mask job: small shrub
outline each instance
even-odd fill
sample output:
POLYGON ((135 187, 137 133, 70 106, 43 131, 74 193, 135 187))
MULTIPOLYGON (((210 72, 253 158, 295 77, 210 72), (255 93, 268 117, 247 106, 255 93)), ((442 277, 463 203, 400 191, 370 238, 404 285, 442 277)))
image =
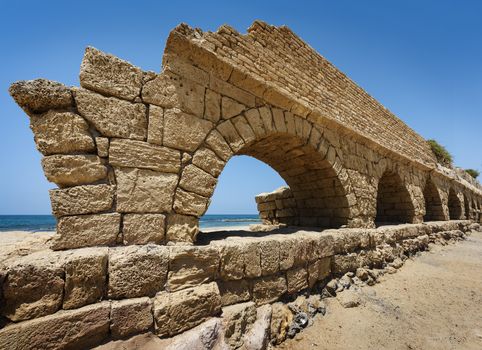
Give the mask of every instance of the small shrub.
POLYGON ((447 166, 451 166, 453 159, 451 154, 441 145, 436 141, 434 140, 427 140, 427 142, 431 148, 431 149, 437 160, 440 164, 447 166))
POLYGON ((474 169, 465 169, 466 172, 475 179, 476 178, 480 175, 479 171, 478 171, 474 169))

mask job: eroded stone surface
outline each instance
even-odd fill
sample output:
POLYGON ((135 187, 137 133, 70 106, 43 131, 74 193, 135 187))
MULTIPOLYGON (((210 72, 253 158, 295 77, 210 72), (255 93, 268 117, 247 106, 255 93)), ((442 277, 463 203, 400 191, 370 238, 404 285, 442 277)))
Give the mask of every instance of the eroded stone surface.
POLYGON ((92 47, 87 47, 82 61, 80 73, 80 83, 82 87, 108 95, 115 96, 124 99, 131 100, 140 95, 143 73, 139 68, 134 66, 128 62, 120 59, 114 56, 100 51, 92 47))
POLYGON ((149 297, 142 298, 128 299, 118 301, 114 301, 112 302, 110 330, 113 338, 122 338, 146 331, 153 326, 152 303, 149 297))
POLYGON ((110 248, 109 253, 109 260, 108 271, 109 275, 108 292, 108 297, 113 299, 132 298, 147 296, 153 296, 158 292, 162 290, 166 281, 168 268, 168 248, 154 245, 134 246, 110 248))
POLYGON ((180 168, 180 152, 169 148, 150 144, 146 142, 122 139, 114 139, 110 142, 109 153, 109 163, 114 166, 119 167, 129 167, 134 168, 149 169, 162 172, 168 172, 177 173, 180 168))
POLYGON ((36 80, 23 81, 19 81, 12 84, 9 89, 10 94, 18 104, 29 112, 39 113, 44 112, 50 109, 61 109, 70 107, 73 103, 72 93, 69 88, 62 84, 61 83, 44 79, 34 79, 36 80))
POLYGON ((63 309, 73 309, 77 308, 100 301, 104 296, 107 277, 107 270, 108 248, 86 248, 73 251, 67 258, 64 266, 65 272, 65 283, 63 305, 63 309))
POLYGON ((52 244, 52 249, 57 250, 96 246, 97 245, 115 245, 120 229, 120 214, 114 213, 108 214, 96 214, 90 215, 68 216, 60 218, 57 227, 57 234, 52 244))
POLYGON ((59 112, 51 110, 43 114, 32 116, 30 120, 30 126, 34 134, 34 138, 38 149, 43 155, 62 154, 81 152, 89 153, 94 151, 95 147, 93 139, 89 131, 89 127, 86 121, 79 115, 69 112, 59 112))
POLYGON ((185 190, 193 192, 206 197, 210 197, 212 193, 217 182, 216 178, 211 175, 203 170, 199 168, 194 165, 189 165, 185 167, 181 176, 180 185, 185 190))
POLYGON ((270 276, 256 279, 253 284, 253 298, 258 305, 263 304, 270 303, 275 301, 285 293, 287 292, 287 288, 286 279, 282 276, 270 276))
POLYGON ((22 323, 8 326, 0 331, 0 348, 5 349, 61 349, 65 348, 74 349, 86 349, 98 344, 103 340, 108 337, 109 333, 110 302, 103 302, 83 307, 79 309, 62 311, 55 314, 39 318, 22 323))
POLYGON ((198 195, 198 194, 182 190, 181 188, 178 188, 176 192, 174 204, 174 209, 178 214, 194 215, 199 217, 203 215, 206 211, 210 201, 208 198, 198 195))
POLYGON ((67 215, 74 215, 95 213, 110 210, 114 200, 115 186, 101 184, 99 185, 91 185, 77 186, 65 189, 54 189, 49 191, 52 207, 52 211, 55 216, 59 217, 67 215))
POLYGON ((209 283, 197 287, 186 289, 173 293, 163 292, 157 294, 154 300, 154 314, 156 333, 161 336, 174 335, 197 325, 204 321, 209 317, 214 316, 220 312, 221 308, 221 300, 216 283, 209 283))
POLYGON ((93 125, 102 135, 110 137, 127 138, 139 140, 144 140, 147 136, 147 109, 145 105, 141 103, 132 103, 112 97, 105 97, 99 94, 94 93, 84 89, 75 89, 74 93, 76 105, 79 113, 93 125))
POLYGON ((165 215, 161 214, 126 214, 123 218, 123 236, 124 244, 148 244, 146 243, 163 244, 165 237, 165 215))
POLYGON ((198 224, 198 218, 191 216, 175 214, 171 214, 167 217, 166 240, 170 242, 183 242, 192 243, 194 242, 199 231, 198 224))
POLYGON ((199 285, 213 280, 217 278, 217 274, 219 263, 219 257, 218 250, 213 247, 208 246, 204 247, 186 247, 176 246, 170 248, 169 261, 169 272, 168 276, 167 287, 170 291, 174 291, 199 285))
POLYGON ((218 157, 214 152, 207 148, 203 148, 198 150, 195 154, 193 158, 192 163, 203 170, 211 174, 212 176, 217 177, 219 176, 223 168, 224 168, 225 162, 218 157))
POLYGON ((185 113, 178 109, 165 109, 164 114, 163 145, 182 150, 188 151, 192 151, 196 150, 212 128, 213 124, 209 121, 201 119, 198 117, 185 113))
POLYGON ((45 174, 48 180, 55 183, 60 187, 81 185, 93 183, 105 179, 107 176, 107 168, 96 155, 53 155, 42 158, 42 166, 45 174))
POLYGON ((202 118, 204 110, 204 87, 192 81, 188 78, 181 79, 178 75, 168 72, 163 72, 145 84, 142 93, 142 98, 145 102, 157 105, 164 108, 171 108, 178 107, 190 114, 197 116, 202 118))
POLYGON ((63 270, 59 255, 53 254, 49 256, 40 252, 20 259, 8 267, 8 271, 3 283, 3 296, 5 303, 2 309, 2 315, 15 322, 39 317, 51 314, 60 309, 62 303, 64 283, 63 276, 63 270))
POLYGON ((118 212, 155 213, 169 212, 172 208, 173 200, 172 194, 177 183, 177 174, 162 173, 146 169, 128 168, 116 168, 115 171, 117 183, 117 208, 118 212))

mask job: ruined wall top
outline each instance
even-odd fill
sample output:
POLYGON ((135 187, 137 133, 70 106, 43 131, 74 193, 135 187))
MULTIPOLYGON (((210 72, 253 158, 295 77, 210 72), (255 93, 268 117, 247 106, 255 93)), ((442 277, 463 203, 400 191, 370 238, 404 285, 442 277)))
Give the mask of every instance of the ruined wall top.
POLYGON ((434 168, 436 162, 432 153, 424 139, 378 102, 285 26, 276 27, 256 20, 249 29, 247 34, 243 35, 228 26, 221 26, 217 32, 204 32, 182 24, 172 31, 167 43, 164 59, 164 66, 174 64, 174 57, 183 57, 204 70, 218 77, 221 81, 226 81, 263 99, 277 106, 291 111, 314 122, 329 124, 363 138, 371 144, 383 150, 392 152, 428 168, 434 168))

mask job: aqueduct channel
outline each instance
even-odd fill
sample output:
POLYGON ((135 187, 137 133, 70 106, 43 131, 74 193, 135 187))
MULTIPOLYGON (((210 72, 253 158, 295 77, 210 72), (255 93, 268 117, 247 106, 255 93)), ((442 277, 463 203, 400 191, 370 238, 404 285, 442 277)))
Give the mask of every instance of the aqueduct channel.
POLYGON ((4 265, 1 273, 4 327, 0 332, 0 348, 24 346, 33 333, 47 344, 53 336, 47 330, 79 323, 84 331, 63 337, 64 346, 93 344, 109 336, 121 337, 153 328, 160 336, 170 336, 190 328, 220 311, 221 306, 252 300, 261 305, 310 287, 330 275, 377 263, 380 243, 393 247, 387 259, 405 249, 419 249, 437 232, 466 228, 470 221, 481 221, 482 187, 463 171, 440 167, 425 140, 285 27, 274 27, 256 20, 244 36, 228 26, 206 33, 183 24, 171 31, 164 52, 162 73, 146 72, 125 61, 91 47, 87 48, 81 66, 79 88, 41 79, 14 83, 9 92, 28 115, 47 179, 60 187, 50 192, 53 213, 58 219, 57 232, 49 250, 4 265), (272 166, 290 187, 257 196, 258 209, 264 221, 318 229, 266 238, 196 245, 199 217, 206 212, 220 173, 231 156, 248 154, 272 166), (374 228, 387 223, 408 224, 391 228, 374 228))

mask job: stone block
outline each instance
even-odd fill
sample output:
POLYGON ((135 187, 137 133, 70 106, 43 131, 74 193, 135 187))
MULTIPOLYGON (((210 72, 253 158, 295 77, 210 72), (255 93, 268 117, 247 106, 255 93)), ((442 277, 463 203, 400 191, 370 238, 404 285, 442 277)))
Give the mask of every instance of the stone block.
POLYGON ((45 175, 50 182, 53 182, 60 187, 64 187, 88 184, 96 182, 105 179, 107 176, 107 168, 96 155, 53 155, 42 158, 42 165, 45 175))
POLYGON ((299 292, 304 289, 308 288, 308 271, 303 267, 299 267, 288 270, 286 273, 287 289, 288 294, 294 294, 299 292))
POLYGON ((287 132, 286 124, 283 111, 282 110, 277 108, 273 108, 272 111, 273 115, 273 119, 275 126, 276 130, 279 132, 287 132))
POLYGON ((122 212, 144 213, 142 212, 154 213, 169 212, 172 208, 174 190, 177 184, 178 178, 176 174, 164 173, 154 171, 146 169, 128 168, 116 168, 115 173, 117 181, 117 211, 122 212))
POLYGON ((153 79, 147 82, 142 89, 142 97, 143 101, 152 104, 165 108, 177 108, 201 118, 203 117, 204 109, 204 87, 184 77, 182 77, 170 72, 164 71, 153 79))
POLYGON ((164 112, 163 108, 153 105, 149 105, 148 116, 148 132, 147 141, 153 144, 162 145, 163 138, 164 120, 164 112))
POLYGON ((232 156, 233 152, 228 144, 222 135, 216 130, 212 130, 206 139, 206 144, 222 159, 226 162, 232 156))
POLYGON ((147 109, 145 105, 141 103, 131 103, 127 101, 111 97, 105 97, 99 94, 83 89, 75 89, 74 93, 76 105, 79 113, 86 119, 104 136, 110 137, 127 138, 139 140, 145 140, 147 136, 147 109))
POLYGON ((256 320, 256 306, 254 302, 244 302, 246 303, 237 304, 225 307, 222 310, 223 319, 222 317, 224 333, 224 339, 223 339, 230 349, 237 349, 243 346, 244 342, 243 338, 256 320))
POLYGON ((210 76, 209 87, 213 90, 222 93, 222 94, 242 103, 243 104, 249 107, 254 107, 256 102, 255 100, 255 96, 243 90, 238 88, 235 86, 222 80, 216 78, 216 77, 212 75, 210 76))
POLYGON ((62 302, 64 285, 63 272, 59 254, 56 253, 48 255, 43 252, 38 252, 18 259, 10 264, 6 268, 6 276, 3 282, 3 298, 6 305, 2 305, 2 315, 14 322, 18 322, 51 314, 60 309, 62 302))
POLYGON ((99 214, 75 216, 68 216, 60 218, 57 225, 57 234, 52 244, 51 248, 55 250, 70 249, 103 245, 112 245, 116 243, 117 237, 120 231, 120 214, 113 213, 107 214, 99 214))
POLYGON ((183 112, 177 109, 166 109, 164 112, 163 145, 166 146, 186 151, 195 151, 204 140, 213 127, 212 122, 197 117, 183 112))
POLYGON ((308 262, 312 262, 318 259, 334 255, 334 240, 332 235, 328 234, 313 232, 303 232, 302 235, 307 241, 305 245, 306 259, 308 262))
POLYGON ((207 209, 210 201, 208 198, 199 195, 194 193, 185 191, 180 188, 178 188, 176 192, 174 203, 174 209, 176 213, 195 216, 199 217, 203 215, 207 209))
POLYGON ((245 258, 244 254, 245 250, 241 244, 234 242, 224 242, 219 245, 221 262, 220 265, 220 275, 223 280, 239 280, 244 278, 245 276, 244 272, 245 258))
POLYGON ((287 292, 287 285, 285 277, 280 275, 273 275, 275 276, 262 277, 257 279, 253 281, 252 289, 253 299, 257 305, 265 304, 274 302, 287 292))
POLYGON ((71 187, 66 189, 54 189, 49 191, 52 209, 53 214, 57 217, 68 215, 74 215, 98 213, 99 212, 111 210, 114 200, 115 186, 104 184, 98 185, 88 185, 71 187))
POLYGON ((195 165, 215 177, 219 176, 223 168, 224 168, 225 162, 217 156, 214 152, 207 148, 200 148, 194 155, 192 162, 195 165))
POLYGON ((95 140, 97 151, 98 156, 104 158, 108 157, 109 153, 109 138, 103 137, 96 137, 95 140))
POLYGON ((135 246, 131 246, 110 248, 109 255, 108 273, 109 273, 108 297, 113 299, 132 298, 146 296, 153 296, 159 291, 163 290, 166 281, 168 269, 168 248, 163 246, 151 245, 135 246))
POLYGON ((221 261, 220 268, 220 275, 223 280, 236 280, 261 276, 262 271, 261 266, 261 257, 260 246, 256 240, 242 240, 244 241, 236 240, 228 242, 223 242, 219 244, 221 261))
POLYGON ((150 243, 159 244, 163 244, 165 237, 165 215, 161 214, 125 214, 123 218, 123 236, 124 244, 128 245, 135 244, 146 244, 150 243))
POLYGON ((169 242, 183 242, 192 243, 194 242, 199 231, 198 222, 198 218, 193 216, 174 214, 169 214, 167 218, 166 239, 169 242))
POLYGON ((111 318, 110 328, 111 334, 114 339, 127 337, 139 333, 148 331, 153 325, 152 302, 147 296, 142 298, 128 299, 112 302, 110 320, 111 318))
POLYGON ((79 115, 69 112, 59 112, 51 110, 43 114, 32 116, 30 120, 30 126, 34 134, 34 137, 38 150, 44 155, 78 153, 87 153, 95 151, 94 141, 88 130, 89 127, 86 121, 79 115))
POLYGON ((221 95, 211 90, 207 89, 205 93, 205 106, 204 117, 214 123, 218 122, 221 116, 221 95))
POLYGON ((233 304, 247 301, 251 299, 251 295, 248 280, 240 280, 238 281, 222 281, 218 282, 218 286, 220 291, 222 305, 224 306, 233 304))
POLYGON ((44 79, 34 79, 36 80, 23 81, 19 81, 12 84, 9 89, 9 93, 14 99, 16 103, 26 110, 28 114, 35 113, 40 113, 45 112, 51 109, 66 109, 72 106, 73 102, 72 94, 70 89, 61 83, 44 79))
POLYGON ((334 255, 332 262, 332 273, 340 275, 350 271, 356 271, 357 268, 360 267, 358 261, 359 261, 358 257, 356 253, 351 253, 343 255, 334 255))
POLYGON ((19 350, 24 349, 87 349, 99 344, 109 336, 110 301, 91 305, 79 309, 60 311, 54 314, 21 323, 8 326, 0 330, 0 348, 5 349, 19 350))
POLYGON ((279 270, 279 258, 280 254, 279 243, 277 240, 271 239, 264 239, 258 242, 258 248, 260 253, 261 275, 263 276, 272 275, 276 274, 279 270))
POLYGON ((65 274, 65 281, 63 305, 63 309, 73 309, 77 308, 100 301, 104 296, 106 290, 107 276, 107 268, 108 248, 85 248, 76 250, 67 256, 64 266, 65 274))
POLYGON ((234 154, 243 148, 245 144, 243 138, 241 137, 231 121, 227 120, 218 125, 216 129, 222 136, 229 145, 234 154))
POLYGON ((171 293, 165 292, 158 293, 154 300, 154 315, 156 334, 160 336, 171 336, 192 328, 203 322, 208 318, 217 315, 221 310, 221 299, 218 288, 216 283, 211 283, 171 293))
POLYGON ((314 262, 308 265, 308 284, 311 289, 317 282, 322 280, 326 278, 330 275, 331 271, 331 257, 325 257, 314 262))
POLYGON ((100 51, 92 47, 87 47, 82 61, 80 73, 80 83, 82 87, 98 92, 104 95, 109 95, 128 100, 133 100, 140 95, 142 84, 143 73, 141 69, 126 61, 120 59, 114 56, 100 51))
POLYGON ((263 137, 266 133, 264 126, 263 120, 262 120, 259 112, 258 109, 251 109, 245 112, 245 116, 255 135, 259 138, 263 137))
POLYGON ((248 144, 255 140, 256 140, 256 136, 254 132, 249 124, 247 120, 244 116, 239 116, 232 119, 232 122, 235 128, 244 141, 245 144, 248 144))
POLYGON ((193 247, 187 246, 174 246, 169 248, 170 252, 169 257, 169 269, 167 287, 168 291, 175 291, 186 288, 195 286, 215 280, 218 274, 219 260, 219 253, 217 249, 211 246, 197 246, 193 247))
POLYGON ((218 180, 208 173, 194 165, 190 164, 185 167, 182 172, 181 179, 179 184, 181 188, 188 191, 193 192, 205 197, 210 197, 213 192, 218 180))
POLYGON ((296 266, 302 265, 306 263, 304 255, 303 243, 307 243, 298 235, 285 235, 287 236, 282 236, 278 239, 279 243, 279 248, 280 256, 279 258, 280 270, 284 271, 296 266))
POLYGON ((222 97, 221 104, 222 118, 225 119, 229 119, 233 117, 237 116, 247 108, 242 104, 228 97, 222 97))
POLYGON ((109 156, 109 162, 112 166, 119 167, 123 167, 147 169, 163 172, 176 173, 179 171, 181 163, 181 155, 179 151, 141 141, 124 139, 114 139, 110 141, 109 156))

